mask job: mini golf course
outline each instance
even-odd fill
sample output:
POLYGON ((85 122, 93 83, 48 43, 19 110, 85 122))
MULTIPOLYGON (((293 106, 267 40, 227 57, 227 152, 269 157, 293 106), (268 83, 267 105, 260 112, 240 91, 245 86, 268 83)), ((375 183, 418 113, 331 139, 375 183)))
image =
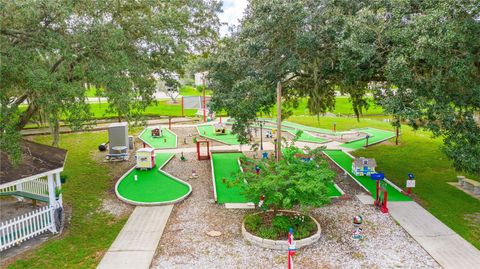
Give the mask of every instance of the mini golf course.
POLYGON ((245 203, 249 202, 241 193, 241 186, 235 186, 229 187, 227 184, 236 180, 236 175, 241 172, 240 167, 238 163, 238 158, 244 154, 240 153, 212 153, 211 157, 212 161, 214 181, 214 188, 216 193, 217 203, 221 204, 228 203, 245 203), (226 183, 223 183, 223 177, 226 181, 226 183))
POLYGON ((161 154, 156 154, 155 158, 156 166, 150 170, 139 170, 133 169, 125 176, 118 181, 116 187, 117 196, 122 200, 128 203, 140 205, 168 204, 180 200, 188 195, 191 191, 191 187, 190 185, 171 176, 160 170, 174 155, 170 153, 165 153, 161 154), (139 180, 135 181, 135 175, 136 175, 139 180))
POLYGON ((223 143, 229 145, 237 145, 241 144, 239 143, 236 135, 232 134, 230 130, 229 131, 228 129, 226 134, 218 134, 220 135, 215 134, 214 126, 212 125, 200 125, 196 127, 198 131, 200 136, 223 143))
MULTIPOLYGON (((349 155, 344 152, 340 150, 324 150, 323 152, 333 161, 339 166, 349 173, 349 175, 354 178, 364 187, 369 191, 375 200, 376 188, 376 182, 367 176, 358 176, 354 175, 351 171, 352 165, 352 159, 349 155)), ((398 190, 389 184, 387 185, 388 197, 388 201, 411 201, 411 198, 403 194, 398 190)))
POLYGON ((146 127, 139 136, 141 140, 152 148, 157 149, 176 148, 177 146, 177 136, 171 131, 166 128, 162 128, 163 136, 159 137, 152 137, 151 132, 151 131, 154 128, 146 127))
MULTIPOLYGON (((361 129, 356 129, 357 131, 362 132, 369 134, 368 144, 370 145, 382 142, 383 141, 384 141, 396 136, 393 132, 372 128, 363 128, 361 129)), ((345 143, 341 145, 343 147, 353 149, 359 149, 365 146, 366 142, 366 141, 367 140, 364 138, 350 142, 345 143)))
MULTIPOLYGON (((241 172, 238 162, 238 158, 244 154, 240 153, 212 153, 212 159, 213 171, 215 186, 214 186, 217 197, 217 201, 219 204, 228 203, 244 203, 248 202, 245 197, 241 193, 241 186, 228 187, 228 182, 232 182, 236 180, 236 175, 241 172), (226 183, 223 183, 223 178, 226 178, 226 183)), ((328 195, 332 198, 341 196, 342 194, 333 182, 326 185, 328 191, 328 195)))

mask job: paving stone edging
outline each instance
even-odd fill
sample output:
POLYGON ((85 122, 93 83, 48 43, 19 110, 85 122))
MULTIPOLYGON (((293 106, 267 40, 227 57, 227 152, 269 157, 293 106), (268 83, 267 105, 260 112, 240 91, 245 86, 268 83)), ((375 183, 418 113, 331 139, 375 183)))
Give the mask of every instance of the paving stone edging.
MULTIPOLYGON (((288 244, 286 240, 278 240, 264 239, 260 237, 254 235, 249 232, 245 229, 245 222, 243 219, 241 228, 242 230, 242 234, 245 239, 251 243, 257 246, 269 249, 278 250, 288 250, 288 244)), ((309 217, 316 223, 317 227, 317 232, 313 235, 309 237, 295 241, 296 248, 299 249, 310 245, 316 242, 320 239, 321 233, 321 229, 320 225, 316 219, 309 215, 309 217)), ((280 212, 297 213, 296 211, 280 210, 280 212)), ((259 214, 263 212, 259 212, 254 214, 259 214)))

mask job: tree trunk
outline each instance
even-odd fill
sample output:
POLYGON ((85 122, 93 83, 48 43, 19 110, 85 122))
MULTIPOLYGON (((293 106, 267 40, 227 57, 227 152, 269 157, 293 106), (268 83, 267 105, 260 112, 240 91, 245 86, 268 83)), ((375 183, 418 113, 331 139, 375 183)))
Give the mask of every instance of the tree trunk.
POLYGON ((399 143, 399 126, 397 126, 396 129, 396 139, 395 142, 397 146, 399 143))
POLYGON ((59 143, 59 122, 60 121, 56 120, 52 123, 51 121, 50 125, 52 138, 52 146, 57 147, 58 147, 59 143))
POLYGON ((281 137, 282 139, 281 132, 281 121, 282 123, 281 114, 281 104, 282 90, 282 86, 280 80, 277 84, 277 144, 276 161, 278 162, 281 158, 281 137))
POLYGON ((20 120, 16 127, 17 130, 19 131, 23 129, 30 120, 32 116, 36 113, 38 109, 37 106, 32 103, 30 103, 26 111, 22 113, 21 117, 20 115, 20 120))

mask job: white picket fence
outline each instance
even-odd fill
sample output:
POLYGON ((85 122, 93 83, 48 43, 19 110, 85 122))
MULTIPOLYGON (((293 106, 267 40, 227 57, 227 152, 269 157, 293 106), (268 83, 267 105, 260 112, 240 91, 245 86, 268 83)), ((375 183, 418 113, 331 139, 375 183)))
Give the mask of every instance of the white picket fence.
POLYGON ((53 213, 55 209, 53 206, 46 206, 33 211, 32 211, 21 216, 0 223, 0 251, 7 249, 42 233, 48 230, 54 230, 55 221, 52 221, 53 213))

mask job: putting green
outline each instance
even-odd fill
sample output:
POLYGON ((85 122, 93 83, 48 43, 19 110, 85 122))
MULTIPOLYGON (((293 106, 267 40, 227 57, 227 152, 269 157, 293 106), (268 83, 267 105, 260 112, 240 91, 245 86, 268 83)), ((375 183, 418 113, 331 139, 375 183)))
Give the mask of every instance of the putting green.
MULTIPOLYGON (((340 150, 324 150, 323 152, 341 167, 345 170, 360 183, 364 187, 371 192, 373 198, 375 198, 376 192, 376 182, 367 176, 358 176, 354 175, 351 171, 352 165, 352 158, 344 152, 340 150)), ((411 201, 411 198, 403 194, 395 188, 389 184, 387 185, 388 197, 388 201, 411 201)))
POLYGON ((241 144, 239 143, 236 135, 232 134, 230 130, 227 130, 227 132, 228 133, 219 135, 215 134, 214 126, 212 125, 198 125, 197 128, 200 135, 201 136, 210 139, 215 140, 228 145, 237 145, 241 144))
MULTIPOLYGON (((396 135, 392 132, 373 128, 364 128, 360 129, 356 129, 361 132, 368 133, 370 136, 368 140, 369 145, 373 144, 378 143, 391 138, 395 136, 396 135)), ((366 142, 365 138, 354 141, 345 143, 339 146, 341 146, 347 148, 355 149, 359 149, 365 146, 366 142)))
POLYGON ((135 204, 150 204, 172 202, 187 195, 191 190, 190 186, 175 179, 159 170, 174 154, 168 153, 162 153, 160 154, 156 154, 155 158, 156 166, 150 170, 133 170, 118 183, 116 187, 120 199, 135 204), (139 180, 135 181, 135 175, 136 175, 139 180))
POLYGON ((240 153, 213 153, 211 157, 212 159, 215 184, 216 187, 217 201, 219 204, 228 203, 244 203, 248 202, 246 198, 241 194, 242 191, 241 186, 237 185, 236 186, 228 187, 228 182, 232 182, 236 180, 236 175, 241 172, 238 162, 238 158, 244 154, 240 153), (224 184, 222 179, 226 179, 224 184))
MULTIPOLYGON (((217 199, 218 204, 229 203, 244 203, 248 202, 246 198, 242 195, 242 191, 241 186, 236 186, 228 187, 228 182, 232 182, 236 180, 236 175, 241 172, 238 162, 238 158, 244 154, 241 153, 213 153, 212 158, 215 180, 217 199), (222 178, 225 178, 225 182, 224 184, 222 178)), ((335 187, 334 183, 327 184, 328 193, 329 197, 338 197, 342 195, 340 191, 335 187)))
POLYGON ((166 128, 162 128, 163 136, 161 137, 152 137, 151 134, 151 130, 154 128, 148 127, 141 133, 142 134, 138 137, 152 148, 156 149, 175 148, 177 147, 177 138, 175 134, 166 128))
MULTIPOLYGON (((318 137, 314 136, 311 134, 304 131, 303 131, 301 135, 298 140, 299 141, 309 142, 318 143, 323 143, 328 141, 328 139, 318 137)), ((288 130, 286 131, 295 136, 296 135, 296 131, 292 130, 288 130)))

